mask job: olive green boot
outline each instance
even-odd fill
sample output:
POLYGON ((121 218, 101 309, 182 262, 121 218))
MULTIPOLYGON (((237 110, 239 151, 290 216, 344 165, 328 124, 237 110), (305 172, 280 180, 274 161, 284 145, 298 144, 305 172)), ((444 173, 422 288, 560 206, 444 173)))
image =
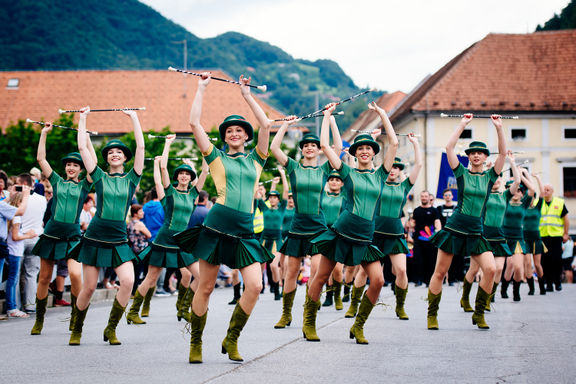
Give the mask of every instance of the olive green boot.
POLYGON ((470 293, 473 283, 467 281, 467 280, 464 276, 463 283, 463 287, 462 296, 460 302, 461 307, 463 308, 464 312, 473 312, 474 310, 471 306, 469 300, 470 293))
POLYGON ((179 309, 177 314, 178 320, 183 319, 187 322, 189 322, 190 318, 191 305, 195 292, 190 288, 188 288, 183 298, 179 309))
POLYGON ((139 316, 140 308, 143 302, 144 298, 136 288, 136 291, 133 298, 133 302, 131 307, 127 314, 126 319, 128 324, 134 323, 135 324, 146 324, 146 321, 143 321, 139 316))
POLYGON ((144 298, 143 304, 142 306, 141 317, 148 317, 149 315, 150 307, 150 303, 155 291, 155 287, 151 287, 147 292, 144 298))
POLYGON ((229 359, 235 361, 242 362, 243 360, 242 356, 238 353, 238 339, 243 328, 248 320, 250 315, 245 313, 241 307, 239 302, 235 308, 231 317, 227 334, 222 343, 222 347, 221 352, 224 354, 228 353, 229 359))
POLYGON ((176 304, 177 314, 177 318, 180 322, 182 318, 181 313, 182 301, 186 295, 187 293, 187 287, 183 286, 180 282, 178 288, 178 294, 176 304))
POLYGON ((190 316, 190 321, 191 335, 190 344, 189 363, 193 364, 202 363, 202 336, 205 325, 206 324, 207 312, 203 315, 199 317, 191 309, 190 316))
POLYGON ((491 303, 494 302, 495 302, 495 295, 499 284, 497 283, 493 283, 493 287, 488 300, 486 304, 485 311, 487 312, 491 312, 491 303))
POLYGON ((333 283, 333 292, 335 309, 338 310, 343 310, 343 304, 342 300, 341 293, 342 282, 339 282, 334 280, 333 283))
POLYGON ((409 318, 407 314, 404 309, 404 305, 405 301, 407 295, 408 287, 405 289, 403 289, 395 285, 396 307, 395 311, 397 316, 400 320, 409 320, 409 318))
POLYGON ((38 299, 36 296, 36 319, 30 334, 33 335, 40 335, 43 328, 44 320, 45 315, 46 311, 48 297, 47 296, 43 299, 38 299))
POLYGON ((351 296, 349 309, 348 310, 345 314, 345 318, 352 318, 356 316, 356 313, 358 309, 358 306, 362 297, 363 292, 365 287, 365 285, 364 285, 360 287, 353 286, 351 296))
POLYGON ((307 294, 306 299, 304 306, 303 321, 303 325, 302 330, 304 338, 308 341, 321 341, 316 332, 316 318, 318 310, 320 306, 320 301, 312 301, 307 294))
POLYGON ((322 306, 325 307, 329 307, 333 305, 333 286, 326 284, 326 295, 324 303, 322 303, 322 306))
POLYGON ((485 321, 484 312, 486 305, 489 300, 489 295, 490 294, 486 293, 479 285, 476 297, 475 306, 475 310, 472 316, 472 321, 473 325, 477 325, 481 329, 489 329, 488 325, 485 321))
POLYGON ((69 324, 69 331, 72 331, 73 329, 73 324, 72 319, 75 318, 75 313, 77 310, 76 304, 77 298, 74 294, 71 293, 71 316, 70 318, 71 320, 69 324))
POLYGON ((69 341, 69 345, 80 345, 80 340, 81 340, 83 324, 89 307, 89 305, 86 309, 82 310, 77 309, 74 315, 72 315, 76 317, 71 319, 71 323, 73 323, 73 328, 70 337, 69 341))
POLYGON ((428 305, 427 322, 427 326, 429 330, 437 330, 439 329, 437 317, 439 306, 441 299, 442 292, 436 295, 434 295, 429 289, 428 294, 428 305))
POLYGON ((366 321, 375 305, 370 301, 365 293, 360 304, 358 312, 354 323, 350 330, 349 335, 350 339, 356 339, 356 344, 369 344, 363 333, 363 327, 366 321))
POLYGON ((120 305, 116 298, 115 299, 113 305, 111 309, 108 324, 104 331, 103 335, 103 339, 106 343, 107 340, 111 345, 121 345, 121 342, 117 339, 115 331, 118 324, 121 318, 124 313, 126 307, 120 305))
POLYGON ((290 292, 284 292, 282 299, 283 309, 281 319, 275 324, 274 328, 279 329, 286 328, 284 327, 290 326, 292 320, 292 316, 291 312, 296 292, 296 289, 290 292))

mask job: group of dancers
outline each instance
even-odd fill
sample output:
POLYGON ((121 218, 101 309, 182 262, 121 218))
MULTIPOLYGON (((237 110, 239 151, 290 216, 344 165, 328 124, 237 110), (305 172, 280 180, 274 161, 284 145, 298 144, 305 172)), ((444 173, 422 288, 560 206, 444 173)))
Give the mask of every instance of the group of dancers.
MULTIPOLYGON (((359 344, 368 344, 363 327, 377 302, 384 282, 382 261, 389 256, 395 278, 396 314, 399 319, 409 320, 404 308, 408 287, 406 260, 408 249, 401 218, 404 205, 423 165, 418 139, 412 134, 407 135, 416 156, 409 174, 404 174, 405 164, 396 155, 399 141, 385 110, 371 102, 368 107, 379 115, 388 143, 381 167, 374 168, 373 158, 382 150, 376 139, 381 133, 380 129, 358 135, 345 154, 334 114, 335 102, 324 107, 320 137, 308 132, 300 141, 301 161, 290 158, 280 148, 287 129, 298 121, 296 116, 287 117, 269 146, 271 122, 250 93, 250 78, 239 77, 241 94, 259 123, 257 146, 248 152, 245 145, 254 138, 254 128, 242 115, 229 115, 218 128, 227 151, 216 148, 200 123, 204 96, 211 79, 210 73, 202 73, 191 109, 190 126, 204 159, 200 176, 188 162, 170 172, 167 168, 169 149, 176 136, 168 135, 162 155, 154 160, 154 181, 165 212, 165 221, 155 240, 137 256, 127 243, 126 216, 144 167, 144 138, 136 111, 123 111, 131 120, 136 141, 135 153, 119 140, 110 140, 100 152, 109 170, 100 169, 86 126, 89 107, 82 108, 78 128, 78 151, 62 158, 65 177, 59 176, 46 160, 46 138, 53 127, 47 122, 41 133, 37 161, 54 188, 51 217, 34 250, 42 259, 36 302, 36 321, 30 334, 40 335, 43 328, 50 277, 56 260, 67 259, 71 278, 72 308, 69 345, 80 345, 84 321, 97 283, 100 268, 114 267, 120 283, 102 339, 113 345, 121 345, 115 330, 125 311, 128 324, 144 324, 161 268, 180 268, 182 274, 177 303, 177 317, 190 323, 189 363, 202 363, 202 334, 207 320, 209 303, 221 263, 241 272, 245 289, 237 301, 221 349, 232 361, 244 361, 238 349, 238 339, 255 306, 263 286, 261 265, 268 262, 276 269, 272 283, 283 281, 281 316, 274 329, 290 327, 298 277, 304 257, 311 256, 311 271, 305 299, 302 330, 305 340, 320 341, 315 327, 323 286, 328 283, 338 309, 342 309, 341 286, 354 280, 347 317, 356 318, 348 335, 359 344), (186 229, 196 199, 209 173, 217 189, 217 199, 201 226, 186 229), (272 189, 265 204, 262 192, 257 192, 260 176, 270 152, 285 170, 281 171, 284 187, 284 196, 272 189), (94 188, 97 194, 96 213, 84 235, 80 235, 79 217, 85 197, 94 188), (134 281, 133 261, 137 257, 149 263, 148 274, 135 291, 131 307, 127 310, 134 281), (258 206, 264 213, 264 229, 261 241, 254 233, 254 212, 258 206), (133 169, 127 170, 124 163, 134 157, 133 169), (84 180, 78 180, 83 168, 87 174, 84 180), (319 165, 320 153, 328 160, 319 165), (290 217, 288 229, 284 218, 290 217)), ((523 240, 522 225, 525 216, 537 215, 539 202, 533 203, 536 188, 529 174, 517 168, 512 154, 508 151, 500 115, 490 117, 498 136, 498 155, 493 165, 485 166, 490 152, 484 143, 475 141, 466 150, 470 164, 469 169, 460 164, 455 149, 458 139, 474 116, 466 114, 450 138, 445 151, 458 183, 458 206, 444 228, 430 239, 438 248, 438 260, 428 290, 428 329, 439 329, 437 316, 442 290, 442 284, 454 255, 471 256, 470 269, 466 276, 461 304, 465 311, 473 311, 472 322, 480 328, 489 328, 484 315, 496 290, 506 259, 505 279, 514 278, 514 298, 519 300, 519 282, 531 277, 531 261, 525 255, 533 253, 537 272, 542 248, 537 231, 538 218, 531 220, 537 227, 529 229, 531 244, 523 240), (507 154, 514 177, 505 193, 501 191, 502 172, 507 154), (482 272, 474 309, 469 303, 470 286, 478 272, 482 272)))

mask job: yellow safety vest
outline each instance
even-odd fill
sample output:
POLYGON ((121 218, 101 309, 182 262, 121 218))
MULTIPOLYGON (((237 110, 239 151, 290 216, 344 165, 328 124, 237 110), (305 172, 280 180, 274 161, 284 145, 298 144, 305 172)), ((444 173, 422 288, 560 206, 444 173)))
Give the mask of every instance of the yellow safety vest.
POLYGON ((545 201, 542 205, 541 212, 540 231, 541 236, 554 237, 561 237, 564 233, 564 223, 561 216, 564 205, 564 200, 558 197, 554 197, 548 206, 545 201))
POLYGON ((264 217, 262 211, 258 208, 255 209, 253 224, 254 224, 254 233, 257 234, 262 232, 264 228, 264 217))

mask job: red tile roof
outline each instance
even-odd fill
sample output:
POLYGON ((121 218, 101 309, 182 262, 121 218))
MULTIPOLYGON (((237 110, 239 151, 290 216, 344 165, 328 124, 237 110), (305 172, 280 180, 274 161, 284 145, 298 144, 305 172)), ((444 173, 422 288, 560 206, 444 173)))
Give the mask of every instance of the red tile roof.
POLYGON ((576 112, 576 30, 562 30, 564 31, 541 32, 526 34, 489 34, 485 38, 469 47, 424 81, 410 94, 392 114, 392 120, 412 111, 458 111, 539 112, 576 112))
MULTIPOLYGON (((357 130, 363 130, 376 119, 379 119, 377 113, 371 110, 367 109, 359 115, 359 116, 344 134, 342 135, 343 139, 348 141, 357 135, 357 130)), ((389 113, 406 97, 406 93, 399 91, 392 93, 387 93, 383 95, 376 101, 377 105, 381 107, 389 113)))
MULTIPOLYGON (((58 109, 78 109, 89 104, 90 108, 146 107, 146 111, 137 112, 144 131, 153 130, 157 131, 169 125, 172 132, 190 132, 188 121, 190 109, 197 87, 198 77, 160 70, 148 70, 128 71, 124 70, 88 71, 40 71, 0 72, 0 127, 4 128, 19 119, 48 120, 58 119, 58 109), (8 80, 14 78, 19 79, 18 89, 7 88, 8 80)), ((206 130, 216 127, 230 114, 240 114, 256 125, 256 120, 248 106, 242 97, 238 86, 213 80, 206 91, 201 122, 206 130)), ((124 133, 131 130, 131 124, 122 112, 91 113, 88 122, 88 129, 104 133, 124 133)), ((259 99, 259 103, 271 119, 283 117, 281 113, 259 99)), ((231 78, 220 71, 213 71, 213 77, 231 78)), ((257 98, 264 94, 256 90, 252 93, 257 98)))

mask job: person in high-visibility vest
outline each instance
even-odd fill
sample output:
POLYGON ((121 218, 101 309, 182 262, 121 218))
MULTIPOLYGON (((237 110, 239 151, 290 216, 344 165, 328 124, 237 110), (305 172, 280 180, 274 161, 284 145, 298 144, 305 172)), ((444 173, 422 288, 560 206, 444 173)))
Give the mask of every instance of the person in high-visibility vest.
POLYGON ((557 291, 562 290, 561 280, 562 270, 562 243, 568 241, 569 235, 569 228, 568 211, 562 198, 554 196, 554 189, 550 184, 544 185, 544 202, 542 206, 540 225, 540 234, 546 250, 542 258, 542 263, 546 285, 546 290, 550 292, 554 291, 554 286, 557 291))

